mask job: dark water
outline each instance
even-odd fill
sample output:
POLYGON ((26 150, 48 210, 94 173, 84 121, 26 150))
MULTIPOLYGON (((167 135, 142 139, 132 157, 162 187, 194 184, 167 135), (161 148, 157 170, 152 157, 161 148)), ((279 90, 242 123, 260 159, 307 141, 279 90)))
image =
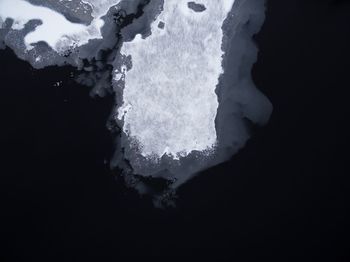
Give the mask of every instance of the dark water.
POLYGON ((113 137, 105 127, 113 102, 113 97, 90 99, 88 88, 76 84, 70 77, 71 68, 50 68, 39 71, 32 70, 27 63, 17 60, 10 50, 0 52, 1 95, 0 100, 0 170, 1 216, 0 233, 2 261, 78 261, 88 257, 103 257, 94 261, 122 261, 136 257, 160 256, 235 261, 253 260, 268 257, 282 261, 306 259, 313 262, 325 257, 329 261, 346 261, 349 254, 347 202, 349 183, 347 168, 348 158, 349 81, 350 55, 350 1, 315 1, 293 0, 287 1, 269 0, 266 23, 256 39, 260 47, 259 59, 253 70, 254 81, 273 103, 274 112, 268 126, 254 130, 254 136, 243 150, 229 162, 208 170, 179 189, 176 209, 162 210, 154 209, 149 197, 139 197, 136 192, 126 189, 109 169, 108 161, 113 151, 113 137), (61 87, 53 87, 54 82, 63 80, 61 87))

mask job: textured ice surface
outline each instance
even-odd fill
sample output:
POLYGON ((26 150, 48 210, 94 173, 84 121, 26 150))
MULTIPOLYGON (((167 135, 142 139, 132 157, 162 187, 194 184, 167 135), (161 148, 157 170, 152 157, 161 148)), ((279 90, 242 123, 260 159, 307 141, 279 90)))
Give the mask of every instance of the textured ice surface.
POLYGON ((27 34, 24 39, 27 50, 31 49, 33 44, 42 41, 47 43, 54 51, 62 52, 73 47, 87 44, 90 39, 102 38, 101 33, 101 27, 105 24, 101 17, 106 14, 109 8, 114 5, 118 4, 121 0, 99 0, 101 1, 82 0, 82 2, 89 4, 93 7, 93 11, 92 15, 94 18, 89 25, 74 23, 66 19, 66 17, 59 13, 49 8, 41 6, 34 5, 24 0, 0 0, 0 16, 3 21, 8 18, 13 19, 12 29, 17 30, 21 30, 31 20, 40 20, 42 24, 37 26, 34 31, 27 34))
MULTIPOLYGON (((211 1, 196 1, 190 6, 190 1, 181 1, 169 0, 164 2, 163 8, 151 25, 151 34, 146 34, 141 30, 142 37, 128 27, 122 29, 122 36, 129 42, 124 42, 121 51, 122 56, 117 58, 114 64, 115 73, 114 82, 115 89, 118 93, 115 119, 122 128, 121 140, 117 144, 119 148, 114 159, 113 164, 129 171, 126 180, 141 192, 153 192, 149 178, 165 179, 170 188, 176 188, 187 181, 200 171, 227 160, 241 148, 249 138, 251 124, 263 125, 267 122, 272 110, 272 105, 264 95, 257 90, 252 80, 251 69, 257 58, 257 49, 251 37, 259 31, 264 20, 265 2, 259 0, 211 1), (128 35, 132 30, 133 36, 128 35)), ((162 196, 169 198, 168 191, 162 196)))
POLYGON ((221 48, 223 34, 221 28, 225 19, 233 4, 233 0, 218 1, 206 0, 198 1, 206 7, 205 12, 196 12, 188 7, 188 0, 180 0, 176 1, 165 1, 163 11, 153 23, 151 28, 152 34, 143 40, 138 34, 132 42, 124 43, 121 52, 125 56, 131 55, 132 67, 126 74, 123 95, 123 104, 118 111, 118 118, 124 120, 123 131, 136 141, 143 156, 159 158, 166 154, 176 158, 187 155, 194 150, 201 151, 213 149, 217 139, 215 127, 215 121, 218 105, 217 97, 215 91, 220 75, 223 71, 221 65, 223 52, 221 48), (165 23, 165 28, 158 28, 159 21, 165 23))

